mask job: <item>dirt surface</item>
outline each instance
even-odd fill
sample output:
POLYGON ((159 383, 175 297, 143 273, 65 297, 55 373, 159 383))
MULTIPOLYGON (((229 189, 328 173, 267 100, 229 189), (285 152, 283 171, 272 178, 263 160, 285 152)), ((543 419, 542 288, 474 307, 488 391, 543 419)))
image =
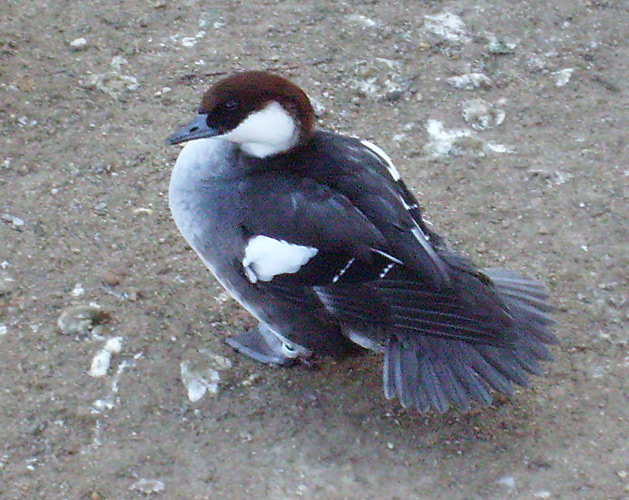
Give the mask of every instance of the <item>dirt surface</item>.
POLYGON ((176 499, 623 499, 629 497, 627 350, 629 239, 628 235, 629 7, 625 0, 489 1, 368 1, 168 2, 164 1, 60 2, 3 2, 0 45, 2 154, 0 158, 0 499, 129 499, 145 497, 176 499), (204 89, 221 75, 235 70, 271 68, 298 82, 315 101, 321 126, 373 140, 390 154, 421 201, 436 230, 479 265, 515 268, 548 282, 558 309, 556 362, 545 366, 549 375, 489 409, 421 415, 384 400, 381 389, 381 359, 374 355, 339 363, 322 359, 317 368, 271 369, 241 357, 224 344, 224 338, 253 325, 253 320, 223 292, 179 235, 168 213, 166 192, 178 148, 165 146, 165 138, 194 112, 204 89))

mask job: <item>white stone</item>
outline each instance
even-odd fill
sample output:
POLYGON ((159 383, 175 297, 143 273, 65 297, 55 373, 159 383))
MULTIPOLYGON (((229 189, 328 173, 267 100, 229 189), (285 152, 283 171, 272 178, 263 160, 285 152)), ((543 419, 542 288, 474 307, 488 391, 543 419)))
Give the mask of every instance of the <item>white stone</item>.
POLYGON ((469 39, 465 31, 465 25, 461 18, 458 16, 449 12, 442 12, 441 14, 425 16, 425 26, 427 30, 448 41, 453 42, 467 42, 469 39))
POLYGON ((71 47, 76 50, 79 50, 85 48, 87 44, 87 40, 84 38, 80 37, 73 40, 69 43, 70 47, 71 47))
POLYGON ((558 87, 562 87, 566 85, 570 80, 573 73, 573 68, 566 68, 559 71, 552 73, 555 78, 555 82, 558 87))

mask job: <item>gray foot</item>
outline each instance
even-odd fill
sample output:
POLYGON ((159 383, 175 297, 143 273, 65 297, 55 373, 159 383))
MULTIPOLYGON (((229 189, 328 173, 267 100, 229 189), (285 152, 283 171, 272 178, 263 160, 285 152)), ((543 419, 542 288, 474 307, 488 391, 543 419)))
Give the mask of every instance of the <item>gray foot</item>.
POLYGON ((262 323, 248 331, 226 339, 226 342, 233 348, 257 361, 267 364, 285 366, 293 364, 300 358, 306 358, 310 354, 307 350, 300 346, 280 339, 267 325, 262 323))

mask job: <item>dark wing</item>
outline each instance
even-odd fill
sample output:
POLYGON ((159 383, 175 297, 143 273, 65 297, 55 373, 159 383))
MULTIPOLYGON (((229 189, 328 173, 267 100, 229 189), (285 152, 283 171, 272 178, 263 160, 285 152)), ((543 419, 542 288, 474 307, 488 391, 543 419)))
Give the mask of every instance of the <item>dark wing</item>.
MULTIPOLYGON (((401 261, 429 286, 438 289, 448 286, 450 278, 447 265, 439 255, 422 220, 417 202, 404 184, 391 161, 381 149, 364 141, 329 133, 317 131, 308 144, 308 161, 302 161, 303 157, 283 158, 277 166, 279 171, 289 170, 297 175, 310 178, 344 196, 381 232, 387 241, 392 255, 401 261)), ((302 150, 296 150, 295 155, 303 154, 302 150)))
POLYGON ((279 240, 318 250, 297 272, 280 273, 259 285, 287 299, 298 301, 304 290, 313 291, 329 313, 343 326, 350 339, 364 346, 381 346, 385 353, 384 385, 387 397, 398 396, 404 406, 411 405, 423 411, 431 407, 443 412, 452 404, 466 409, 472 400, 485 404, 491 403, 491 390, 511 394, 513 384, 526 385, 528 373, 540 374, 539 360, 549 360, 550 356, 544 345, 556 341, 549 329, 547 295, 538 283, 505 271, 481 271, 444 247, 440 238, 425 227, 415 200, 401 180, 391 171, 386 159, 355 140, 355 160, 364 161, 365 169, 347 168, 346 152, 316 155, 309 171, 286 175, 258 176, 256 188, 246 195, 255 207, 246 218, 245 229, 251 233, 267 234, 279 240))
POLYGON ((513 339, 509 333, 512 319, 505 306, 493 290, 491 284, 445 263, 450 274, 451 286, 442 290, 428 286, 408 263, 400 258, 395 246, 370 219, 347 198, 329 187, 308 178, 272 173, 251 176, 241 183, 241 198, 248 203, 242 206, 241 222, 247 246, 243 260, 244 273, 260 286, 289 300, 302 301, 304 288, 314 291, 329 312, 341 323, 356 331, 369 335, 377 342, 384 344, 391 335, 406 336, 432 336, 500 346, 510 345, 513 339))
POLYGON ((399 259, 392 256, 387 239, 373 223, 344 196, 331 188, 308 178, 274 173, 249 176, 239 184, 239 195, 242 201, 240 219, 245 239, 251 248, 259 236, 269 238, 267 247, 260 243, 253 258, 268 271, 263 281, 284 283, 288 286, 303 286, 310 287, 335 283, 341 279, 345 281, 364 282, 373 280, 391 263, 401 263, 399 259), (287 263, 283 273, 281 259, 287 263), (276 266, 272 260, 276 255, 278 261, 276 266), (300 252, 305 253, 302 260, 299 256, 300 252))

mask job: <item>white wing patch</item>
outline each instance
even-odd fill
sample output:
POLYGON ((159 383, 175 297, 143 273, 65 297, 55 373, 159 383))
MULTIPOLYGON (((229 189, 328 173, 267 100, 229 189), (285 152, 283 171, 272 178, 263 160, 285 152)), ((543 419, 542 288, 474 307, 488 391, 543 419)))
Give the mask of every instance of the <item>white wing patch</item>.
POLYGON ((390 174, 394 181, 400 181, 401 177, 398 171, 390 158, 381 148, 374 144, 370 142, 365 140, 361 140, 361 144, 364 146, 382 162, 385 164, 390 174))
POLYGON ((248 242, 242 262, 246 276, 253 283, 260 281, 270 281, 276 276, 282 274, 292 274, 296 272, 319 252, 317 248, 293 244, 283 240, 279 240, 262 235, 258 235, 251 238, 248 242))

